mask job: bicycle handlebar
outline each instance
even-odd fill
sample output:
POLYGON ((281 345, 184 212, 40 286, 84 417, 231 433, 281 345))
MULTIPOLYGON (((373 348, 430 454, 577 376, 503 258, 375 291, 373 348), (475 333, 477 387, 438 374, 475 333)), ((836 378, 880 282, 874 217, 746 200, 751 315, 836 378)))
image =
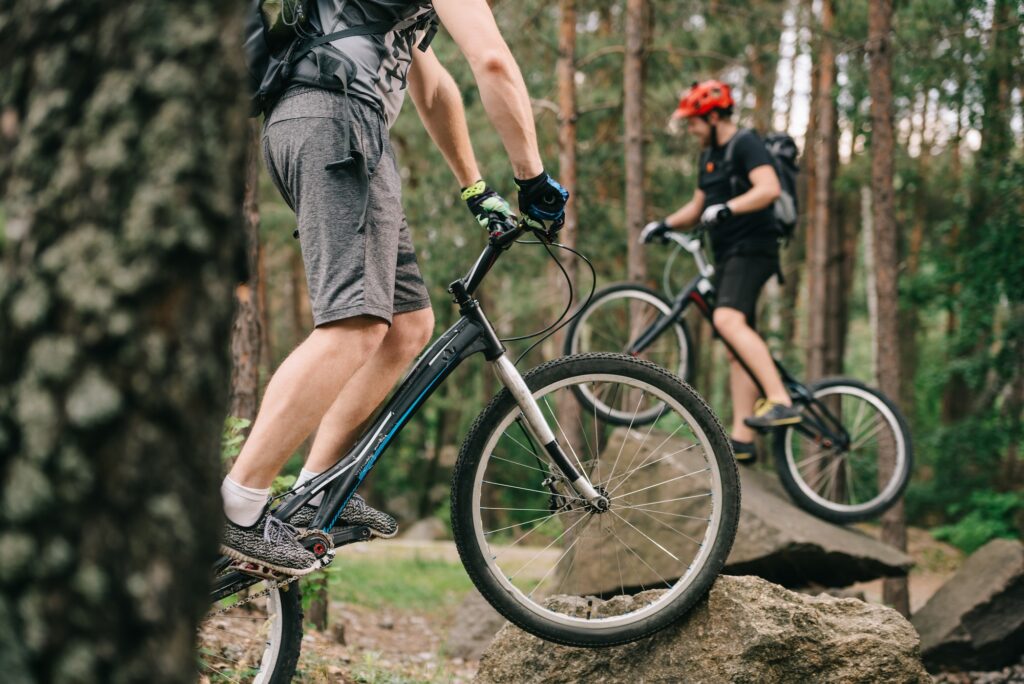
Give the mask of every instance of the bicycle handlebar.
POLYGON ((539 227, 530 222, 524 217, 519 217, 516 222, 515 227, 508 231, 496 235, 492 234, 486 246, 468 273, 464 277, 450 285, 449 292, 457 297, 456 302, 460 295, 456 290, 463 292, 468 296, 472 296, 490 270, 494 265, 501 253, 505 251, 525 233, 531 232, 540 240, 547 243, 552 242, 558 230, 561 226, 561 222, 554 223, 551 227, 543 226, 539 227))
POLYGON ((670 230, 665 233, 666 239, 673 242, 686 251, 693 257, 702 276, 709 278, 714 275, 714 268, 708 261, 703 249, 701 236, 707 229, 703 223, 688 234, 670 230))

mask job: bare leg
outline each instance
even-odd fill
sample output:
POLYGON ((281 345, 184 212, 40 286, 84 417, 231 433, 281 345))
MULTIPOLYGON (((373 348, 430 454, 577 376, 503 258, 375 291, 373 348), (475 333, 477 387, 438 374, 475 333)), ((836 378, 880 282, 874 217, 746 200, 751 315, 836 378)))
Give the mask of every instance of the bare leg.
POLYGON ((745 425, 743 419, 753 414, 754 403, 759 398, 760 393, 756 385, 736 359, 730 353, 729 358, 730 386, 732 401, 732 424, 731 435, 733 439, 742 442, 752 442, 755 434, 754 430, 745 425))
POLYGON ((232 480, 246 487, 268 488, 286 460, 312 431, 346 384, 376 351, 388 331, 387 323, 375 317, 360 316, 319 327, 285 359, 269 383, 253 428, 229 475, 232 480))
POLYGON ((392 326, 374 355, 358 370, 331 406, 321 421, 305 468, 312 472, 322 472, 334 464, 352 445, 360 434, 363 424, 385 397, 407 367, 417 356, 429 340, 435 320, 430 308, 395 315, 392 326))
MULTIPOLYGON (((738 310, 726 307, 715 309, 714 316, 714 323, 720 334, 735 350, 751 370, 764 389, 768 400, 787 406, 791 405, 791 401, 765 342, 747 323, 744 314, 738 310)), ((753 389, 755 400, 757 393, 756 388, 738 362, 732 361, 730 373, 730 384, 733 395, 734 406, 733 411, 734 437, 740 438, 735 426, 742 425, 742 420, 752 414, 753 399, 748 400, 748 395, 742 387, 739 388, 740 395, 735 394, 739 383, 735 380, 737 371, 748 381, 753 389)), ((744 434, 752 434, 743 425, 744 434)))

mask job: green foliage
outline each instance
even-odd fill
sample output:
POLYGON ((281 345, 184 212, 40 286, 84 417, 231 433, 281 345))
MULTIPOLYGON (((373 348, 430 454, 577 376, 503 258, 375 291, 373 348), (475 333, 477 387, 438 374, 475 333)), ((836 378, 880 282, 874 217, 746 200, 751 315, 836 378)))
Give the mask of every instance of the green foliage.
POLYGON ((251 426, 251 422, 247 419, 232 416, 228 416, 225 420, 222 432, 221 443, 221 460, 225 463, 231 463, 239 454, 245 441, 247 429, 251 426))
POLYGON ((397 609, 436 610, 458 602, 472 587, 464 569, 455 561, 414 558, 361 558, 356 554, 345 555, 339 554, 330 567, 330 594, 335 599, 372 608, 388 607, 397 609))
POLYGON ((939 527, 933 530, 933 536, 937 539, 951 543, 967 553, 971 553, 995 538, 1019 538, 1021 534, 1020 524, 1024 521, 1024 492, 1010 492, 1000 493, 989 490, 981 490, 971 493, 966 503, 957 503, 950 506, 948 511, 951 518, 959 518, 955 523, 939 527))
POLYGON ((371 651, 363 654, 363 660, 353 668, 352 676, 357 684, 426 684, 421 680, 412 679, 385 669, 381 663, 379 653, 371 651))

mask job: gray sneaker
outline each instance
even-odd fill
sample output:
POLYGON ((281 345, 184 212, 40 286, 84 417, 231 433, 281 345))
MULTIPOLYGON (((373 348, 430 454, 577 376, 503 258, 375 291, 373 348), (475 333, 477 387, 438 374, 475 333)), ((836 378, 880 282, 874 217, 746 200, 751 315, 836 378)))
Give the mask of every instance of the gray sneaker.
MULTIPOLYGON (((370 507, 360 495, 354 494, 343 510, 335 526, 365 526, 369 528, 372 535, 382 538, 390 538, 396 536, 398 529, 398 523, 392 516, 370 507)), ((309 526, 317 511, 317 507, 308 504, 303 506, 292 516, 290 523, 299 528, 305 528, 309 526)))
MULTIPOLYGON (((296 539, 296 529, 270 515, 269 510, 265 510, 257 522, 249 527, 241 527, 228 519, 220 549, 224 555, 235 560, 262 566, 274 572, 292 576, 301 576, 316 570, 319 565, 314 555, 303 547, 296 539)), ((254 568, 254 574, 260 569, 254 568)))

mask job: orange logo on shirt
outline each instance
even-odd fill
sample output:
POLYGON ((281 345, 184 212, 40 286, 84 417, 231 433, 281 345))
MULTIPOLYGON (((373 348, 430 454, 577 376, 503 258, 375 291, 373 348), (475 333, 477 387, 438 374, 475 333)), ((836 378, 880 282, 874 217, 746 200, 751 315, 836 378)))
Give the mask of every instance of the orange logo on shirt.
POLYGON ((714 162, 709 161, 706 165, 706 171, 707 173, 711 173, 713 172, 715 167, 714 162))

